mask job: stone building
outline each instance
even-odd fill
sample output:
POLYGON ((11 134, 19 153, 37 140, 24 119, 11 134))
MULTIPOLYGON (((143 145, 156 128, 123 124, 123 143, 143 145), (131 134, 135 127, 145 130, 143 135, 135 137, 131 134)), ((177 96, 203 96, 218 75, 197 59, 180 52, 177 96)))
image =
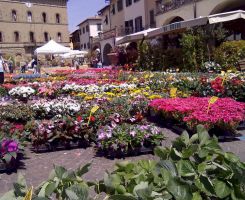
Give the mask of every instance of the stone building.
POLYGON ((21 0, 0 0, 0 51, 5 54, 14 55, 22 54, 20 55, 31 55, 37 47, 41 46, 45 43, 52 39, 66 46, 69 46, 69 34, 68 30, 67 7, 67 0, 27 0, 29 1, 21 0))

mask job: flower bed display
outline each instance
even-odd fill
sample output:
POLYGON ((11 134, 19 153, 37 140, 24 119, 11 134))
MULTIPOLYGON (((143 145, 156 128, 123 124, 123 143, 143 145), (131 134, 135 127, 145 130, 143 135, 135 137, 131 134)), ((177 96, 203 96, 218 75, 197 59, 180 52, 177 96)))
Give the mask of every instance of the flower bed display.
POLYGON ((234 131, 241 121, 245 120, 245 103, 241 103, 229 98, 220 98, 213 104, 209 106, 209 102, 210 98, 204 98, 190 97, 188 98, 184 98, 162 99, 157 99, 150 102, 149 106, 156 112, 160 113, 166 119, 173 119, 177 121, 181 121, 186 123, 186 124, 190 129, 194 129, 198 124, 203 124, 206 128, 210 129, 216 127, 221 128, 219 129, 234 131))
POLYGON ((158 128, 154 126, 150 125, 132 125, 126 124, 118 125, 114 124, 113 126, 108 126, 104 127, 98 131, 98 151, 102 151, 106 155, 112 157, 120 157, 128 155, 137 155, 145 151, 146 147, 148 151, 152 151, 154 147, 161 144, 161 142, 164 138, 162 131, 158 128))
MULTIPOLYGON (((106 69, 82 69, 78 70, 66 70, 58 71, 46 76, 17 79, 6 78, 5 84, 0 86, 0 121, 8 124, 11 129, 5 130, 0 125, 0 132, 10 132, 9 139, 19 140, 29 142, 38 151, 42 149, 47 151, 77 147, 88 147, 92 142, 100 145, 99 149, 105 151, 106 155, 119 153, 125 156, 148 144, 152 147, 157 143, 150 141, 141 140, 140 145, 136 145, 135 140, 148 133, 141 133, 134 137, 130 135, 131 129, 139 129, 143 124, 147 126, 152 123, 148 120, 148 105, 158 113, 163 113, 165 118, 170 118, 186 124, 189 128, 194 129, 199 122, 209 128, 216 127, 234 131, 240 121, 244 120, 244 104, 235 101, 245 102, 245 94, 244 73, 201 74, 193 73, 137 72, 106 69), (109 127, 114 127, 113 131, 117 133, 120 129, 124 132, 123 137, 127 144, 122 148, 117 136, 101 139, 101 131, 107 132, 109 127), (208 102, 209 96, 216 96, 220 98, 215 104, 211 105, 209 112, 207 113, 208 102), (111 149, 111 143, 118 144, 118 148, 111 149), (12 135, 13 129, 18 130, 12 135), (167 99, 171 97, 177 97, 174 99, 167 99)), ((158 135, 157 145, 163 139, 163 135, 158 135)))

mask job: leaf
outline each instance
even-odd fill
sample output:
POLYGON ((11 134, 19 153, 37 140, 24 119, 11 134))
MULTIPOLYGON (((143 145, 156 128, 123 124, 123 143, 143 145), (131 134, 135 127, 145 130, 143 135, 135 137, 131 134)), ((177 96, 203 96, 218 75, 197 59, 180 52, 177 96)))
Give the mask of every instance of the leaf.
POLYGON ((193 196, 192 200, 202 200, 202 198, 199 192, 195 192, 194 194, 193 192, 193 196))
POLYGON ((12 159, 12 155, 8 153, 4 155, 3 158, 6 162, 6 163, 10 163, 12 159))
POLYGON ((208 133, 206 129, 205 129, 203 125, 198 125, 197 127, 197 131, 200 144, 200 146, 203 146, 209 139, 210 138, 208 133))
POLYGON ((45 191, 47 186, 49 183, 50 182, 45 182, 41 187, 41 188, 38 194, 38 197, 45 197, 46 195, 45 191))
POLYGON ((190 140, 189 135, 187 131, 184 131, 181 136, 182 141, 187 145, 188 145, 190 140))
POLYGON ((219 180, 214 180, 213 183, 214 181, 214 186, 215 192, 218 197, 222 199, 228 196, 228 194, 229 196, 231 192, 231 188, 224 182, 219 180))
POLYGON ((133 192, 135 195, 136 196, 141 198, 139 199, 146 199, 150 197, 152 192, 152 191, 149 187, 148 182, 140 182, 139 184, 135 186, 133 192))
POLYGON ((204 192, 209 195, 211 195, 215 193, 214 190, 212 183, 209 178, 202 175, 201 174, 200 178, 195 180, 195 184, 197 188, 203 192, 204 192))
POLYGON ((32 186, 28 191, 26 195, 23 200, 32 200, 33 188, 32 186))
POLYGON ((91 168, 91 163, 89 163, 87 164, 82 167, 78 169, 76 173, 78 177, 79 176, 80 177, 88 172, 91 168))
POLYGON ((170 179, 167 185, 167 188, 169 192, 173 195, 176 200, 191 200, 192 198, 192 193, 191 193, 189 185, 188 185, 178 177, 174 177, 170 179))
POLYGON ((108 186, 108 189, 113 189, 113 190, 118 186, 120 185, 121 180, 119 176, 120 175, 115 174, 111 174, 105 173, 104 178, 104 182, 107 188, 108 186))
POLYGON ((88 186, 86 184, 82 183, 78 184, 73 185, 65 190, 66 195, 69 197, 69 200, 88 200, 89 198, 88 186))
POLYGON ((55 166, 54 168, 56 175, 59 179, 62 179, 63 174, 68 171, 63 167, 59 166, 55 166))
POLYGON ((169 160, 160 160, 158 163, 159 166, 163 167, 168 171, 170 172, 172 176, 177 176, 177 169, 173 161, 169 160))
POLYGON ((113 195, 109 197, 109 200, 136 200, 138 199, 132 196, 124 195, 113 195))
POLYGON ((192 165, 191 162, 192 161, 185 160, 181 160, 177 162, 177 166, 178 172, 180 175, 181 176, 187 177, 192 176, 194 176, 196 174, 195 170, 192 165))
POLYGON ((53 182, 52 182, 48 184, 45 189, 45 196, 48 197, 54 192, 56 188, 56 184, 53 182))
POLYGON ((231 162, 236 163, 239 161, 239 157, 238 157, 232 153, 230 152, 226 152, 224 155, 227 160, 231 162))
POLYGON ((154 150, 154 154, 163 160, 166 160, 168 155, 168 153, 167 149, 164 149, 160 147, 156 147, 154 150))
POLYGON ((191 145, 186 148, 182 150, 182 157, 185 158, 189 158, 194 154, 196 153, 198 149, 198 145, 193 144, 191 145))

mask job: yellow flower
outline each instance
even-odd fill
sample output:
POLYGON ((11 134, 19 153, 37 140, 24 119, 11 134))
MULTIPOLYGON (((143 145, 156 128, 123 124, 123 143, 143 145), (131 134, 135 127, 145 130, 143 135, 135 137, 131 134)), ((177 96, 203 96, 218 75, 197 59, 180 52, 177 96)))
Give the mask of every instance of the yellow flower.
POLYGON ((94 98, 94 96, 90 95, 92 96, 87 95, 89 96, 85 96, 84 100, 93 100, 94 98))
POLYGON ((105 94, 112 97, 116 96, 114 93, 110 92, 105 92, 105 94))
POLYGON ((158 95, 154 94, 150 96, 149 99, 154 100, 152 99, 157 99, 161 98, 161 95, 158 95))
POLYGON ((84 97, 88 94, 84 93, 80 93, 76 94, 76 96, 84 97))

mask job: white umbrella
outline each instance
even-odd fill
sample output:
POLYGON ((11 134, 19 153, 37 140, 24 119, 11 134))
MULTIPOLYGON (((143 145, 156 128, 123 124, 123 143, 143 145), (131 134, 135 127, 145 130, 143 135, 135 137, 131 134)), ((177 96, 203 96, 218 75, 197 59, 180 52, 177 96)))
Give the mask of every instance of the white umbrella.
POLYGON ((64 46, 55 42, 54 40, 51 40, 43 46, 38 48, 35 50, 35 54, 61 54, 68 53, 70 52, 70 48, 64 46))

